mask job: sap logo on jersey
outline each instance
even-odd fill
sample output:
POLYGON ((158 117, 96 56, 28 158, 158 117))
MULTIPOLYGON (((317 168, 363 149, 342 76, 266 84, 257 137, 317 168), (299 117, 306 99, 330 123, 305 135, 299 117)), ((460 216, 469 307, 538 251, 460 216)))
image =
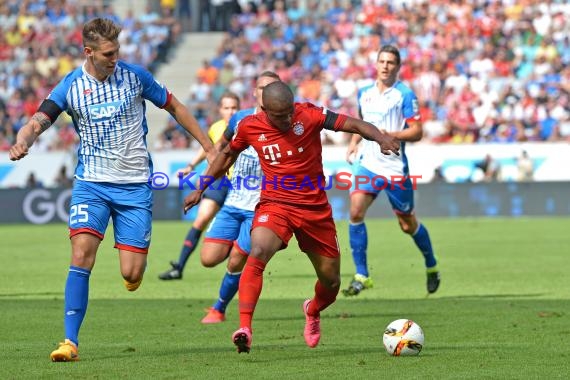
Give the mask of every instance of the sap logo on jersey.
POLYGON ((89 113, 91 117, 91 121, 94 122, 105 121, 109 120, 116 114, 123 102, 121 101, 114 101, 116 102, 111 102, 94 105, 89 106, 89 113))

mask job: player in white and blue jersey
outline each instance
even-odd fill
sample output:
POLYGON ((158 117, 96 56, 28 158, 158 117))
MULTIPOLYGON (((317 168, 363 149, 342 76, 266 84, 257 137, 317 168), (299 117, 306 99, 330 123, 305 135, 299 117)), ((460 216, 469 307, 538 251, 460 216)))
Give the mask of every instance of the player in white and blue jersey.
MULTIPOLYGON (((255 208, 260 198, 262 172, 257 152, 250 146, 239 155, 235 163, 231 179, 231 186, 223 206, 207 230, 201 252, 202 265, 213 268, 228 257, 227 269, 220 287, 218 299, 208 311, 207 315, 202 319, 202 323, 209 324, 224 322, 226 308, 237 292, 241 273, 251 249, 250 232, 255 208)), ((239 122, 247 116, 256 113, 262 106, 261 102, 263 89, 269 84, 280 80, 278 75, 270 71, 266 71, 258 76, 254 93, 257 103, 257 107, 239 111, 232 117, 218 147, 222 149, 230 142, 239 127, 239 122)))
MULTIPOLYGON (((411 89, 398 80, 398 73, 401 66, 400 54, 397 48, 388 44, 381 48, 377 57, 377 81, 372 85, 362 88, 358 95, 359 108, 362 119, 373 124, 379 129, 385 131, 401 141, 401 155, 383 155, 375 142, 363 140, 358 164, 353 174, 359 181, 354 182, 350 196, 350 214, 349 235, 353 258, 356 268, 356 273, 348 288, 343 290, 344 295, 353 296, 374 285, 369 274, 367 262, 367 232, 364 220, 367 210, 380 192, 385 190, 403 232, 412 236, 415 243, 424 256, 427 273, 427 293, 436 293, 440 283, 440 277, 429 234, 425 226, 418 221, 414 213, 414 192, 409 170, 405 147, 406 142, 420 141, 423 134, 417 98, 411 89), (369 178, 363 185, 364 178, 369 178)), ((362 138, 354 134, 347 152, 347 158, 351 163, 357 153, 357 145, 362 138)))
MULTIPOLYGON (((200 203, 196 217, 186 235, 179 254, 178 261, 170 261, 171 268, 164 272, 159 274, 159 279, 167 281, 172 280, 182 280, 184 269, 191 255, 197 247, 203 231, 210 223, 223 205, 229 189, 229 186, 222 186, 221 178, 213 183, 209 189, 205 191, 204 195, 200 203)), ((237 94, 230 92, 226 92, 220 96, 218 111, 221 117, 221 119, 213 123, 208 130, 208 135, 213 143, 217 143, 220 140, 226 129, 230 119, 240 109, 240 100, 237 94)), ((203 161, 206 157, 205 151, 201 150, 193 159, 191 163, 179 172, 184 177, 194 171, 195 167, 203 161)))
POLYGON ((70 206, 69 225, 72 254, 65 290, 64 320, 65 339, 50 356, 52 361, 78 361, 78 334, 87 309, 89 280, 99 246, 111 218, 113 222, 115 245, 119 252, 120 268, 127 289, 132 292, 138 288, 143 278, 151 236, 151 223, 153 199, 149 179, 152 175, 152 161, 147 149, 146 136, 148 129, 145 113, 148 100, 158 107, 166 110, 191 134, 196 138, 208 153, 209 161, 215 154, 212 144, 195 119, 179 101, 145 69, 119 61, 119 26, 107 19, 96 18, 86 23, 83 29, 85 63, 62 79, 44 101, 28 123, 19 130, 15 143, 10 150, 10 160, 22 159, 40 134, 50 127, 60 114, 65 111, 72 117, 75 129, 79 136, 78 161, 70 206))

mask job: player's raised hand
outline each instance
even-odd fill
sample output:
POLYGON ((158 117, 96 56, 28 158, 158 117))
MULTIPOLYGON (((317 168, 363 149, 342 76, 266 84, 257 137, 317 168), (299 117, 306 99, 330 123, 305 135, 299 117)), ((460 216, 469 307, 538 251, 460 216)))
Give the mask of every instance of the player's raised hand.
POLYGON ((393 153, 399 156, 400 146, 400 140, 393 136, 387 133, 382 133, 376 141, 379 144, 381 152, 386 155, 393 153))
POLYGON ((184 213, 186 214, 188 210, 189 210, 194 206, 200 202, 202 195, 202 191, 198 190, 192 191, 189 195, 184 198, 184 213))
POLYGON ((9 156, 10 160, 14 161, 19 160, 26 156, 28 154, 29 150, 29 149, 28 145, 22 142, 18 142, 11 147, 9 151, 9 156))

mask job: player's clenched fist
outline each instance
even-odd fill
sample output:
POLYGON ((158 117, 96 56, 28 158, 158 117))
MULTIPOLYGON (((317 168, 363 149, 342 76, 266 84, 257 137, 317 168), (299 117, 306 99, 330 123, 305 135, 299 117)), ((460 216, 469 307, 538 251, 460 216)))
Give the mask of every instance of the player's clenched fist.
POLYGON ((380 145, 381 153, 388 155, 392 153, 399 155, 400 145, 400 141, 395 137, 388 134, 382 134, 380 138, 376 141, 380 145))
POLYGON ((19 160, 24 157, 28 154, 28 146, 24 143, 16 143, 10 148, 9 155, 10 160, 14 161, 19 160))

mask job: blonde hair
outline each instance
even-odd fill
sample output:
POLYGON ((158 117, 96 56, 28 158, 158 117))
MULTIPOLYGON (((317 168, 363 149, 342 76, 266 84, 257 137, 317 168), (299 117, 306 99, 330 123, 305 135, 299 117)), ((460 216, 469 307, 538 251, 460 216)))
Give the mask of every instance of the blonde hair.
POLYGON ((117 40, 122 28, 109 19, 100 18, 96 18, 91 20, 84 25, 82 33, 83 43, 84 46, 96 49, 100 41, 104 40, 113 42, 117 40))

